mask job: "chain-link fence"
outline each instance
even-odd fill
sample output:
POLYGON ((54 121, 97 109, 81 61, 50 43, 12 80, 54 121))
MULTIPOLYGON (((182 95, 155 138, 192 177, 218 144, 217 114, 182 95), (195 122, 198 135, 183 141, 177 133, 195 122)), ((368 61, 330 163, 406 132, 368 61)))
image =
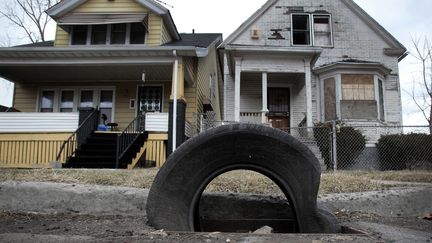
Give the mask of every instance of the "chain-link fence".
MULTIPOLYGON (((432 170, 432 138, 430 126, 350 126, 335 122, 333 123, 321 124, 314 127, 290 127, 283 130, 289 133, 310 148, 320 162, 323 170, 407 170, 432 170)), ((201 115, 200 124, 200 132, 222 125, 234 122, 218 121, 210 114, 201 115)))

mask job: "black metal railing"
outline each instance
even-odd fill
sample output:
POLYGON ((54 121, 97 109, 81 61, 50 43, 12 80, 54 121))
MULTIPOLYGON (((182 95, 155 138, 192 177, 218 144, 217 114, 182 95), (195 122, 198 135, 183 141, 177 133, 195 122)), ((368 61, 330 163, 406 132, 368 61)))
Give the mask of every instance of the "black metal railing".
POLYGON ((134 143, 139 137, 139 136, 145 132, 145 115, 139 115, 125 128, 121 134, 118 134, 117 140, 116 163, 116 168, 119 168, 119 163, 125 154, 134 143))
POLYGON ((96 109, 87 116, 87 117, 81 124, 77 130, 63 143, 57 155, 56 161, 60 161, 61 157, 66 158, 66 161, 75 154, 75 153, 91 134, 96 130, 99 118, 99 111, 100 110, 96 109))

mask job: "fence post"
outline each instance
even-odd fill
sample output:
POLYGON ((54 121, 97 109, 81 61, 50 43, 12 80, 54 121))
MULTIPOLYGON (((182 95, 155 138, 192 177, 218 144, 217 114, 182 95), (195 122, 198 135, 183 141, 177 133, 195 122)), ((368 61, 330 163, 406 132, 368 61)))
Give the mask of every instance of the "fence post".
POLYGON ((336 125, 336 121, 333 121, 332 124, 332 151, 333 169, 335 171, 337 171, 337 134, 336 125))

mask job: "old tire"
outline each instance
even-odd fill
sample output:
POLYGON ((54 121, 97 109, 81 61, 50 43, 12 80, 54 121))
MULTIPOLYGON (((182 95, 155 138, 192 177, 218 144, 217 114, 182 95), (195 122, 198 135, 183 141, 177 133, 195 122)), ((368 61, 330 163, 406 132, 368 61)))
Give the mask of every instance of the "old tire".
POLYGON ((231 124, 210 130, 195 137, 186 142, 171 155, 157 174, 149 193, 146 209, 149 223, 156 228, 174 231, 198 231, 195 218, 197 208, 201 194, 206 187, 215 177, 228 171, 239 169, 248 169, 264 174, 275 182, 285 194, 293 208, 297 224, 296 232, 313 233, 320 233, 324 231, 321 225, 323 220, 317 220, 322 214, 318 211, 316 202, 320 179, 320 165, 313 153, 304 145, 285 132, 275 129, 258 125, 248 124, 231 124))

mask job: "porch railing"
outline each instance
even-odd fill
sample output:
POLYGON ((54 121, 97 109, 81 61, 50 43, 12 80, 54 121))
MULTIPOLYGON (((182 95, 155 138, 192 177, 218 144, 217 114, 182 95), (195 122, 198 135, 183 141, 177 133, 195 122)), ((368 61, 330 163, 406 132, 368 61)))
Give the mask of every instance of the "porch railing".
POLYGON ((117 140, 116 159, 116 168, 119 168, 119 163, 122 158, 129 149, 139 137, 139 136, 145 132, 145 115, 139 115, 125 128, 121 134, 118 134, 117 140))
POLYGON ((61 157, 64 156, 66 157, 66 161, 75 154, 76 150, 79 149, 82 144, 86 141, 87 137, 96 130, 99 118, 99 110, 95 109, 92 113, 91 112, 78 128, 62 145, 56 158, 57 161, 60 161, 61 157))

